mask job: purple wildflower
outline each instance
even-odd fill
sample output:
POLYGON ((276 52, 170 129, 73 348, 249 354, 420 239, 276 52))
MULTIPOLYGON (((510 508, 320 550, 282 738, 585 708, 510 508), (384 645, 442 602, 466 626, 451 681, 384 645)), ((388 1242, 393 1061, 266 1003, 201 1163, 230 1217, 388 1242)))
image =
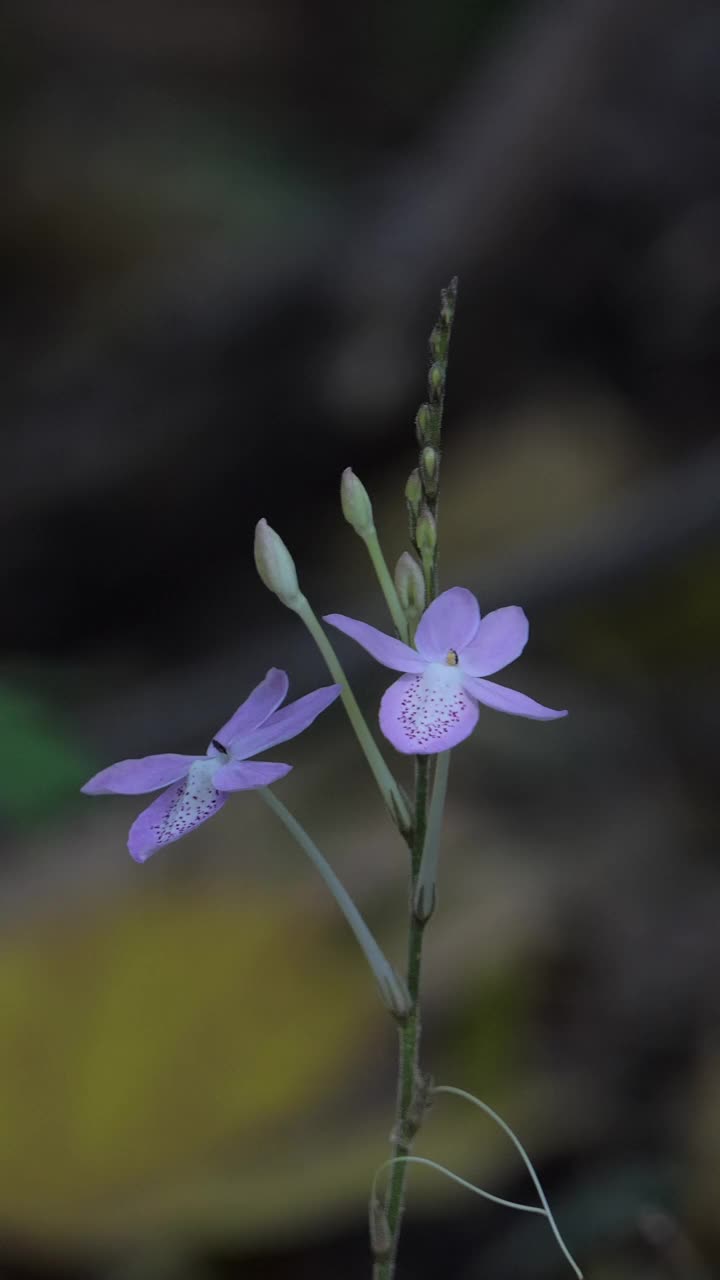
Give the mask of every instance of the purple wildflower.
POLYGON ((147 860, 156 850, 190 833, 222 808, 230 792, 265 787, 285 776, 293 766, 248 759, 298 735, 340 694, 340 685, 325 686, 278 710, 287 693, 289 681, 285 672, 273 667, 213 739, 205 755, 162 754, 119 762, 99 772, 82 787, 84 794, 142 794, 166 788, 136 819, 129 832, 128 849, 138 863, 147 860))
POLYGON ((332 613, 323 619, 357 641, 382 664, 404 674, 388 688, 381 701, 379 722, 384 735, 398 751, 410 754, 430 754, 450 749, 469 736, 478 721, 478 702, 500 711, 533 719, 551 720, 568 714, 545 707, 525 695, 482 678, 504 668, 520 655, 528 639, 528 621, 522 609, 516 606, 497 609, 481 620, 478 602, 469 590, 457 587, 441 593, 423 614, 415 635, 415 649, 358 620, 332 613))

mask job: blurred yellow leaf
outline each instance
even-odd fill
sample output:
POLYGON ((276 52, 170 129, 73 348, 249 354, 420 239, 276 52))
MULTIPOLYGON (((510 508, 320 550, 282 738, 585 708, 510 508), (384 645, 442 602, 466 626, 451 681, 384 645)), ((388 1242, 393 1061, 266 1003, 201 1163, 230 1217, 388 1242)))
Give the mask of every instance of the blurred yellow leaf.
POLYGON ((200 892, 190 885, 162 892, 155 890, 28 924, 5 940, 0 956, 0 1007, 4 1011, 0 1060, 0 1221, 5 1228, 43 1238, 103 1239, 107 1234, 132 1236, 136 1212, 177 1185, 184 1189, 224 1164, 229 1178, 252 1170, 288 1122, 319 1106, 358 1053, 369 1024, 384 1026, 382 1010, 361 956, 320 914, 317 919, 270 892, 200 892))

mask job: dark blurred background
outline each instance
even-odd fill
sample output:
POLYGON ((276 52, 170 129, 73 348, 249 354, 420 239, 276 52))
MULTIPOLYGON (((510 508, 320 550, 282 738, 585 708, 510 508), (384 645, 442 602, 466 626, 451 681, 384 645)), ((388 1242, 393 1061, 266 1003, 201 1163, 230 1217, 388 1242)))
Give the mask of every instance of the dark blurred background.
MULTIPOLYGON (((252 527, 264 515, 289 543, 313 604, 387 625, 361 545, 339 516, 339 472, 351 464, 371 490, 388 558, 406 549, 403 491, 440 287, 460 275, 444 434, 441 581, 475 589, 484 609, 519 602, 531 616, 531 646, 506 682, 572 714, 549 726, 487 713, 453 761, 439 912, 428 936, 424 1059, 439 1081, 466 1086, 502 1112, 530 1147, 567 1240, 590 1280, 704 1280, 720 1273, 720 873, 717 832, 720 323, 720 12, 714 0, 401 0, 346 6, 324 0, 7 1, 2 10, 2 124, 7 176, 0 212, 3 378, 0 497, 2 561, 0 999, 0 1275, 15 1280, 164 1280, 368 1276, 364 1216, 369 1178, 385 1155, 393 1101, 395 1040, 355 946, 314 874, 252 793, 140 870, 126 855, 126 831, 142 800, 82 800, 77 789, 92 771, 125 755, 200 749, 271 664, 287 667, 296 697, 326 680, 303 628, 259 583, 252 563, 252 527)), ((281 792, 326 850, 392 957, 401 959, 405 859, 337 707, 280 757, 298 765, 281 792)), ((494 1280, 551 1280, 570 1274, 542 1220, 492 1208, 419 1169, 412 1172, 399 1276, 494 1280)), ((437 1103, 417 1146, 498 1195, 534 1199, 515 1153, 481 1116, 448 1097, 437 1103)), ((387 676, 341 638, 337 643, 372 718, 387 676)))

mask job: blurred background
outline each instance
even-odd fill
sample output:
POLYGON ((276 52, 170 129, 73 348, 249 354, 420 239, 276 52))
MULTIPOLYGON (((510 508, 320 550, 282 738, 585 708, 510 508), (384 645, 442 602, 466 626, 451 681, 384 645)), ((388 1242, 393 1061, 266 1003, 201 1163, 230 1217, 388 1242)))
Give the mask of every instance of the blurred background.
MULTIPOLYGON (((0 1275, 11 1280, 227 1280, 231 1277, 367 1277, 366 1202, 371 1173, 385 1156, 393 1103, 396 1041, 355 945, 316 875, 252 793, 141 869, 126 854, 127 829, 143 801, 82 799, 77 789, 95 769, 128 755, 199 750, 272 664, 288 668, 295 697, 327 679, 302 626, 258 582, 252 560, 252 527, 264 515, 288 542, 313 605, 387 624, 362 546, 339 516, 339 472, 351 464, 372 492, 381 539, 391 562, 407 547, 403 498, 441 286, 460 276, 444 429, 441 579, 476 590, 483 609, 522 603, 531 618, 531 646, 506 682, 571 715, 548 726, 484 712, 477 733, 454 754, 438 913, 428 934, 424 1061, 439 1081, 470 1088, 506 1116, 532 1152, 565 1235, 589 1280, 704 1280, 720 1273, 720 883, 717 800, 720 442, 720 12, 713 0, 395 0, 348 7, 324 0, 6 1, 1 46, 6 187, 0 211, 3 383, 0 487, 3 623, 0 674, 0 1275)), ((401 961, 406 859, 338 707, 275 756, 298 765, 279 791, 327 852, 390 955, 401 961)), ((494 1280, 551 1280, 570 1274, 542 1220, 495 1209, 418 1168, 412 1172, 399 1276, 494 1280)), ((449 1097, 437 1102, 417 1146, 499 1195, 534 1200, 517 1155, 487 1121, 449 1097)), ((337 645, 371 718, 388 676, 340 636, 337 645)))

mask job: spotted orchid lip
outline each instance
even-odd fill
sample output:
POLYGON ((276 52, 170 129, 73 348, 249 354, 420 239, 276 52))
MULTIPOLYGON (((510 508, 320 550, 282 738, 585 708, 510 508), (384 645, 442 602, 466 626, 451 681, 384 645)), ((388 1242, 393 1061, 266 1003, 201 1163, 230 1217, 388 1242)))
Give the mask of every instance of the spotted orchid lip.
POLYGON ((528 621, 522 609, 517 606, 502 607, 482 617, 477 600, 469 590, 455 586, 439 595, 423 614, 415 634, 414 648, 363 622, 337 614, 327 615, 324 620, 355 640, 383 665, 403 674, 384 694, 380 708, 380 726, 384 735, 398 751, 407 754, 430 754, 450 749, 469 735, 477 723, 479 703, 510 714, 547 721, 568 714, 548 708, 521 693, 503 688, 484 678, 500 670, 521 655, 528 638, 528 621))
POLYGON ((292 739, 305 730, 342 692, 338 684, 323 687, 279 709, 288 691, 288 678, 285 672, 273 667, 211 741, 206 754, 196 756, 167 754, 122 761, 99 772, 81 788, 87 794, 145 794, 162 789, 162 793, 141 813, 131 827, 128 844, 132 857, 141 863, 166 844, 178 840, 219 811, 231 792, 271 786, 291 770, 288 764, 254 760, 249 757, 292 739))

